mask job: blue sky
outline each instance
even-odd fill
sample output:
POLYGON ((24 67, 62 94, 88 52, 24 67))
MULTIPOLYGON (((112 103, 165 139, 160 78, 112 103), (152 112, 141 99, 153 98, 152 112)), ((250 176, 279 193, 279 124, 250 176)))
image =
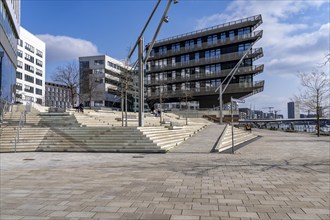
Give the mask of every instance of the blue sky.
MULTIPOLYGON (((170 19, 170 23, 164 23, 158 38, 160 39, 255 15, 259 14, 263 15, 263 24, 256 30, 264 30, 263 38, 257 43, 255 47, 263 47, 264 57, 258 60, 255 64, 265 64, 264 73, 258 75, 254 80, 265 80, 265 88, 263 92, 248 98, 243 106, 268 111, 264 107, 272 106, 286 117, 287 113, 287 103, 293 95, 299 93, 299 82, 297 76, 298 72, 309 72, 315 69, 329 73, 329 64, 321 67, 324 58, 330 51, 329 37, 330 27, 329 20, 330 2, 326 0, 298 0, 256 1, 182 0, 177 4, 171 6, 168 15, 170 19)), ((51 77, 56 67, 73 60, 77 61, 79 56, 85 56, 99 54, 106 54, 117 59, 122 60, 127 56, 129 48, 133 46, 143 26, 157 1, 155 0, 83 0, 21 0, 21 25, 30 32, 36 35, 47 44, 46 56, 47 60, 46 72, 47 80, 51 82, 51 77)), ((145 42, 150 42, 167 2, 163 0, 156 14, 145 33, 145 42)))

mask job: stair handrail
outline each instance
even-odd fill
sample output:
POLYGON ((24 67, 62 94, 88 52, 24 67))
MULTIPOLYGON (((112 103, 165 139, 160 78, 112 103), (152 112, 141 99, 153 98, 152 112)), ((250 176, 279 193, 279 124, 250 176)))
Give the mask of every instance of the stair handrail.
POLYGON ((219 137, 214 146, 212 150, 215 151, 216 149, 219 150, 221 148, 222 142, 224 138, 227 128, 228 130, 229 124, 226 124, 225 127, 219 137))
POLYGON ((22 111, 24 112, 21 112, 19 123, 17 127, 16 128, 16 134, 14 140, 14 150, 15 154, 16 152, 17 143, 19 143, 20 137, 20 130, 23 129, 21 128, 25 126, 26 120, 26 111, 22 111))
POLYGON ((2 99, 0 101, 1 104, 4 103, 1 109, 0 110, 0 125, 3 121, 3 117, 5 112, 13 111, 12 110, 11 104, 7 101, 2 99))

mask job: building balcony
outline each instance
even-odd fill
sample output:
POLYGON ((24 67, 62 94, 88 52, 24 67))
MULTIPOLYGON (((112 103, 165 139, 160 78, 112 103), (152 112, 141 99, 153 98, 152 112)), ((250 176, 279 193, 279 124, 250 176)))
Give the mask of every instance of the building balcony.
MULTIPOLYGON (((146 81, 146 85, 149 86, 155 86, 171 84, 182 83, 194 81, 198 81, 210 79, 217 79, 226 77, 230 72, 233 69, 225 69, 227 70, 222 70, 220 71, 207 73, 203 72, 201 72, 198 74, 192 74, 188 77, 181 77, 169 78, 161 80, 157 80, 153 79, 146 81)), ((264 69, 264 64, 260 65, 244 67, 239 68, 235 75, 237 76, 244 75, 255 75, 261 73, 264 69)))
MULTIPOLYGON (((198 66, 209 65, 224 62, 239 60, 241 59, 246 51, 242 51, 240 52, 236 52, 224 54, 221 54, 220 56, 209 58, 203 58, 196 60, 192 60, 185 62, 174 63, 172 64, 170 63, 164 66, 154 66, 150 67, 150 70, 148 70, 148 74, 155 72, 159 72, 168 71, 172 70, 198 66)), ((244 58, 247 59, 252 58, 253 61, 263 56, 263 52, 262 48, 255 48, 248 52, 247 56, 244 58)))
POLYGON ((244 27, 252 27, 252 30, 255 30, 262 22, 262 16, 260 15, 256 15, 250 17, 230 22, 207 28, 195 31, 180 35, 160 40, 155 43, 154 47, 157 47, 169 44, 175 43, 180 41, 184 41, 189 39, 201 37, 214 34, 225 31, 232 30, 244 27))
MULTIPOLYGON (((163 91, 161 92, 161 96, 164 98, 173 99, 177 98, 179 99, 186 96, 192 97, 203 96, 218 95, 218 92, 215 92, 215 91, 217 87, 202 87, 198 88, 190 88, 190 90, 183 90, 167 91, 163 91)), ((225 92, 224 91, 224 95, 228 94, 243 93, 247 93, 252 95, 256 93, 253 92, 259 92, 263 90, 264 85, 264 81, 255 81, 257 82, 245 83, 241 83, 229 84, 225 92)), ((157 98, 161 97, 159 91, 155 92, 147 92, 147 96, 149 100, 159 99, 157 98)))
POLYGON ((262 38, 263 31, 261 30, 249 34, 245 34, 240 36, 235 36, 234 38, 218 39, 217 43, 211 43, 205 42, 199 46, 198 45, 194 45, 194 47, 188 48, 183 47, 179 50, 174 51, 170 50, 169 50, 165 53, 159 54, 161 53, 155 53, 155 55, 154 56, 149 58, 149 61, 153 60, 162 59, 175 56, 184 54, 191 53, 202 50, 219 47, 225 45, 243 42, 251 41, 255 42, 262 38))

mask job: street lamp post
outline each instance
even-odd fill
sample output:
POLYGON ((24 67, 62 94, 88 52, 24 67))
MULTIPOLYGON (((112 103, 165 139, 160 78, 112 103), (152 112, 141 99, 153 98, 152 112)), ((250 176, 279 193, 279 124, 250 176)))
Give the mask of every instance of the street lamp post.
MULTIPOLYGON (((159 5, 161 0, 158 0, 158 1, 150 16, 149 17, 147 22, 141 32, 133 48, 130 52, 128 57, 128 61, 130 59, 134 52, 136 48, 137 45, 138 47, 138 54, 139 80, 138 84, 139 92, 139 126, 143 127, 144 125, 144 67, 147 60, 148 59, 152 49, 161 27, 163 22, 168 22, 168 18, 167 13, 171 4, 173 0, 168 0, 168 3, 155 33, 151 43, 149 45, 145 57, 143 57, 144 48, 143 50, 144 43, 143 40, 143 35, 150 21, 159 5)), ((178 0, 174 0, 174 4, 178 3, 178 0)))

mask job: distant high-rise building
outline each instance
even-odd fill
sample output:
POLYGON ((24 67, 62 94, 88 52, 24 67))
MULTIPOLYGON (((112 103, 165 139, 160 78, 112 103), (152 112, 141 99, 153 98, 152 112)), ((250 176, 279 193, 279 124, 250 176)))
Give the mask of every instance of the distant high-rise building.
POLYGON ((15 85, 16 81, 15 77, 16 75, 17 57, 16 53, 17 49, 17 39, 19 38, 20 14, 20 0, 0 0, 0 99, 3 99, 12 103, 15 99, 15 94, 16 90, 15 85))
POLYGON ((262 91, 264 87, 264 81, 255 82, 253 77, 263 71, 264 65, 254 65, 253 62, 263 56, 263 52, 262 48, 251 48, 251 46, 262 37, 262 30, 256 31, 254 30, 262 24, 262 15, 257 15, 203 29, 157 41, 154 45, 147 63, 146 96, 148 103, 157 103, 161 96, 165 103, 181 102, 187 95, 190 101, 198 101, 200 108, 212 108, 219 105, 219 92, 214 92, 220 84, 229 82, 228 87, 223 95, 223 102, 226 103, 230 102, 230 98, 242 98, 250 96, 262 91), (247 51, 248 51, 237 71, 235 75, 231 80, 227 77, 236 64, 241 60, 247 51))
POLYGON ((296 119, 300 118, 300 111, 298 103, 293 102, 289 102, 288 105, 288 118, 291 119, 296 119))
POLYGON ((18 40, 17 55, 17 61, 16 84, 16 100, 32 101, 42 105, 44 104, 45 90, 45 64, 46 60, 45 57, 46 47, 45 43, 24 28, 20 27, 20 39, 18 40))

